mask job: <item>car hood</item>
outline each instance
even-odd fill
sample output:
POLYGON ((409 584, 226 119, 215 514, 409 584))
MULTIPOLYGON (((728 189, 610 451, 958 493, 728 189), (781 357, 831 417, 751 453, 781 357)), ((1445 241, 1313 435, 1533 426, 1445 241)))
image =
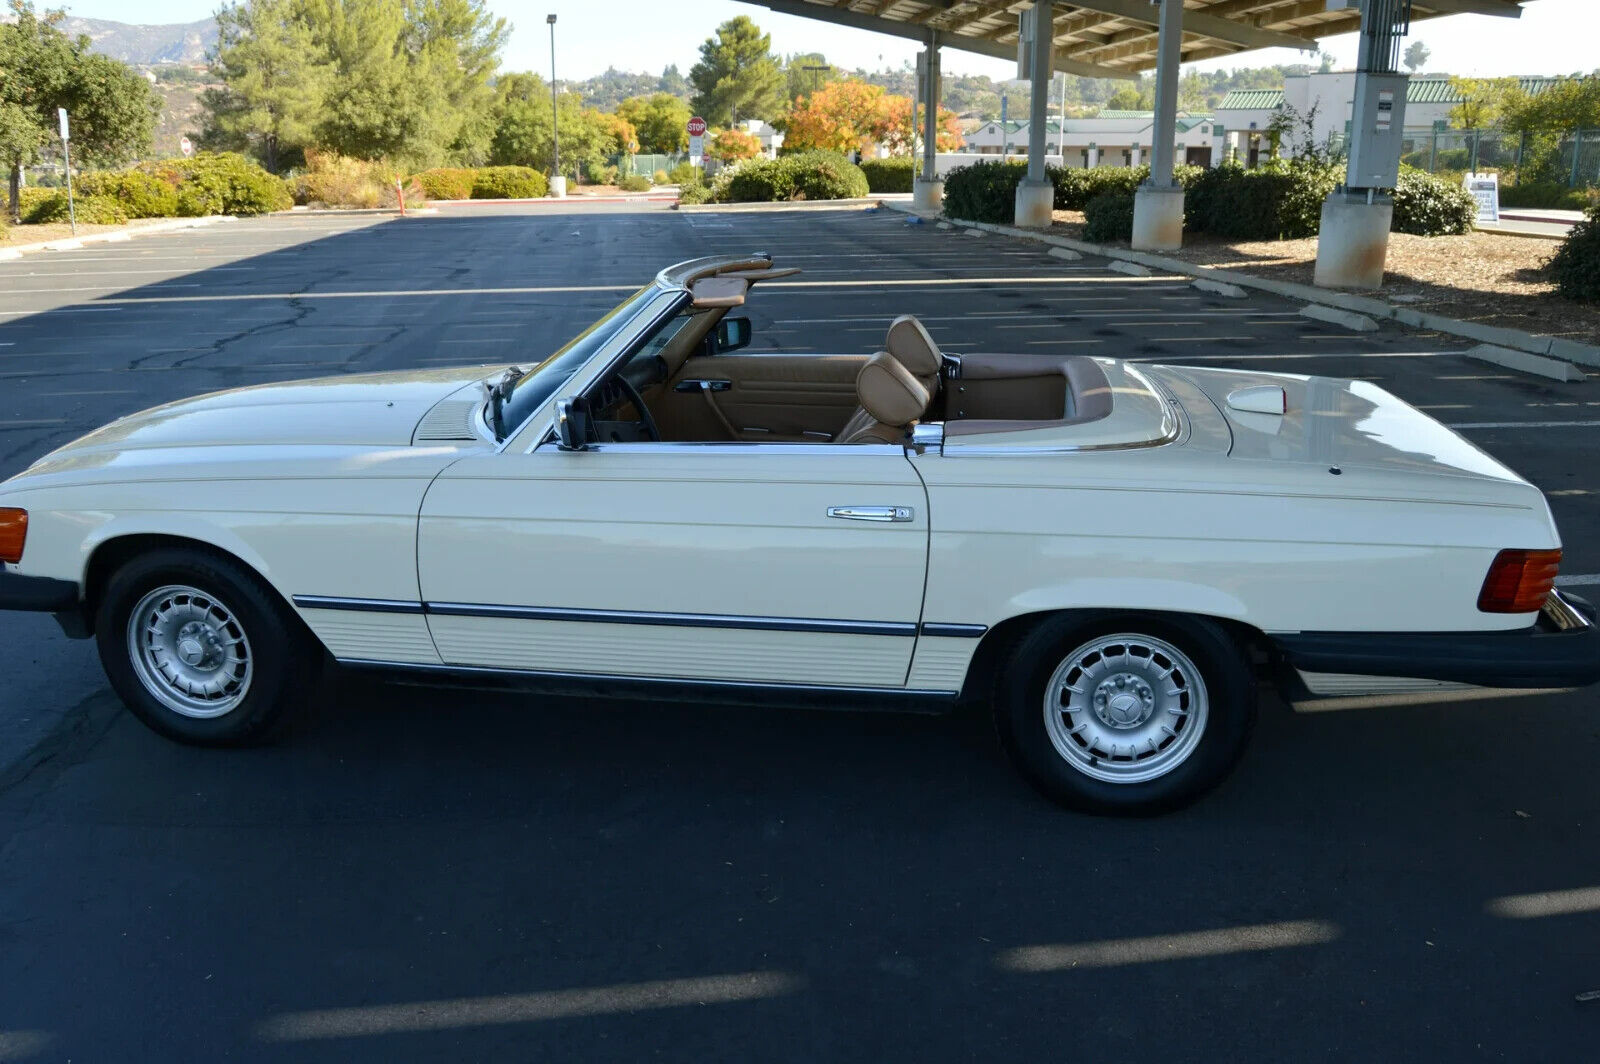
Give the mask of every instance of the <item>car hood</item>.
POLYGON ((419 423, 443 399, 503 372, 497 367, 477 367, 380 373, 285 382, 213 393, 164 405, 123 417, 69 444, 42 460, 99 452, 178 448, 280 445, 391 447, 411 445, 419 423))

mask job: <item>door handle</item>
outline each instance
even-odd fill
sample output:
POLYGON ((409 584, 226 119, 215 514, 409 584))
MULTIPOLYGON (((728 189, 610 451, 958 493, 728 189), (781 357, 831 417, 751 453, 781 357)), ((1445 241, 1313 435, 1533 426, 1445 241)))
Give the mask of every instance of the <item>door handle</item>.
POLYGON ((723 379, 686 379, 678 382, 673 389, 677 392, 693 392, 697 391, 710 392, 718 392, 730 390, 733 386, 732 381, 723 379))
POLYGON ((831 518, 873 522, 908 522, 913 519, 914 511, 911 507, 897 506, 839 506, 827 508, 827 516, 831 518))

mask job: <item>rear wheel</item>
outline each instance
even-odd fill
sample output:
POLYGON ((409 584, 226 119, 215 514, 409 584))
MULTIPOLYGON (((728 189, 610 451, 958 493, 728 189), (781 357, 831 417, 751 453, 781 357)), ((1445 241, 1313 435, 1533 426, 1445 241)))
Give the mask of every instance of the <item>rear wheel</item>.
POLYGON ((1023 774, 1045 795, 1072 808, 1096 812, 1137 814, 1158 812, 1188 804, 1216 786, 1236 763, 1254 725, 1255 693, 1251 670, 1241 648, 1223 627, 1201 619, 1130 614, 1089 617, 1067 614, 1044 622, 1018 644, 1000 675, 994 709, 1002 742, 1023 774))
POLYGON ((321 655, 298 621, 271 589, 241 564, 197 551, 165 548, 128 561, 108 582, 97 611, 96 628, 99 653, 110 682, 127 707, 158 733, 180 741, 202 745, 240 745, 266 738, 287 723, 317 677, 321 655))

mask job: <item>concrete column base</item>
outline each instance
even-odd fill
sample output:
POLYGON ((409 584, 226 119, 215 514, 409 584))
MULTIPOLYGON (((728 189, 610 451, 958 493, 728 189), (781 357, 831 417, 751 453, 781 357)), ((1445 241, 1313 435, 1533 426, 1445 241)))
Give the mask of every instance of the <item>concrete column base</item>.
POLYGON ((937 213, 941 209, 944 183, 941 179, 925 179, 920 177, 914 182, 913 193, 913 208, 920 212, 937 213))
POLYGON ((1049 228, 1053 223, 1054 184, 1047 179, 1037 184, 1026 179, 1017 186, 1015 202, 1015 226, 1027 228, 1049 228))
POLYGON ((1392 198, 1378 197, 1368 204, 1366 196, 1335 191, 1323 203, 1314 278, 1315 285, 1323 287, 1379 288, 1382 284, 1393 209, 1392 198))
POLYGON ((567 194, 567 178, 563 175, 557 175, 550 178, 549 183, 549 196, 556 198, 565 198, 567 194))
POLYGON ((1135 196, 1131 246, 1134 250, 1153 251, 1168 251, 1181 249, 1183 243, 1184 193, 1180 186, 1158 187, 1145 184, 1136 189, 1135 196))

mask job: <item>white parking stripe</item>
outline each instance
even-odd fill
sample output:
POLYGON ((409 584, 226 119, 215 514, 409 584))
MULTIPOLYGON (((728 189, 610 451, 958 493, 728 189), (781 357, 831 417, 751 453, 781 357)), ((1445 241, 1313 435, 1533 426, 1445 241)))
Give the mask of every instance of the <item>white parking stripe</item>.
POLYGON ((1575 574, 1557 576, 1556 583, 1559 587, 1573 586, 1591 586, 1600 585, 1600 574, 1575 574))
POLYGON ((1458 430, 1516 428, 1563 428, 1600 426, 1600 420, 1582 420, 1578 421, 1531 421, 1454 423, 1447 426, 1458 430))

